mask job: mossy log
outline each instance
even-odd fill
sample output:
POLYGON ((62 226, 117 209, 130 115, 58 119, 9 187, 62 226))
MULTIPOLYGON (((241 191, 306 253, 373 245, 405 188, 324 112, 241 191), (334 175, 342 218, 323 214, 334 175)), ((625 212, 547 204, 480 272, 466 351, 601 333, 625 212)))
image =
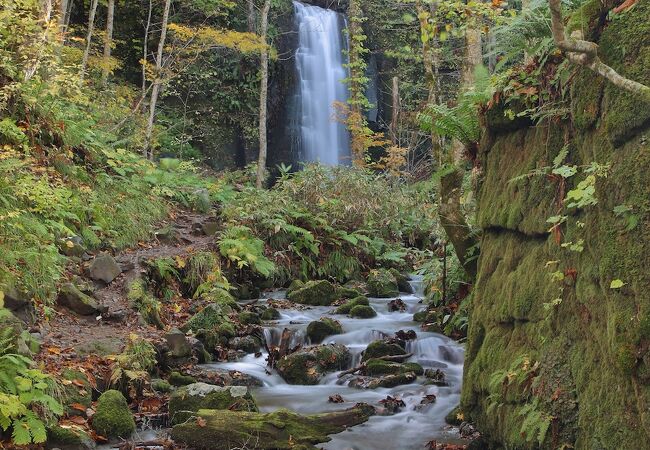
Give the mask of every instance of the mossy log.
POLYGON ((326 442, 331 439, 328 435, 338 433, 350 427, 366 422, 376 412, 372 406, 362 403, 346 410, 307 416, 302 416, 287 410, 279 410, 272 413, 239 412, 223 410, 199 410, 196 419, 174 426, 172 430, 172 438, 176 443, 200 450, 228 450, 234 448, 279 449, 316 449, 315 444, 326 442))

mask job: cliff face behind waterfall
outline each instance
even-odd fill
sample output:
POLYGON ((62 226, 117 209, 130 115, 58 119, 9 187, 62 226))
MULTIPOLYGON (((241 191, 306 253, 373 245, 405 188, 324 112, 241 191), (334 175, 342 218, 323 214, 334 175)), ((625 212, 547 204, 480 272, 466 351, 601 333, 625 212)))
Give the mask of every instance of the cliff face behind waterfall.
MULTIPOLYGON (((463 412, 478 425, 496 448, 539 448, 538 439, 543 432, 548 437, 543 448, 562 448, 563 443, 574 443, 576 449, 645 449, 650 438, 650 228, 648 190, 650 183, 650 108, 586 70, 580 70, 571 83, 571 121, 529 127, 529 122, 504 120, 501 109, 489 111, 487 121, 488 133, 481 147, 482 177, 478 200, 478 222, 483 231, 478 280, 474 288, 473 309, 471 313, 462 403, 463 412), (567 209, 561 199, 589 174, 563 185, 561 177, 550 178, 532 174, 538 168, 550 165, 563 149, 568 151, 564 160, 573 165, 588 165, 594 162, 610 166, 607 176, 596 177, 597 204, 579 209, 567 209), (561 242, 581 243, 582 252, 559 247, 547 218, 565 213, 567 217, 561 242)), ((604 29, 599 41, 601 58, 624 74, 647 84, 650 80, 650 2, 644 0, 626 14, 625 20, 614 21, 604 29)))

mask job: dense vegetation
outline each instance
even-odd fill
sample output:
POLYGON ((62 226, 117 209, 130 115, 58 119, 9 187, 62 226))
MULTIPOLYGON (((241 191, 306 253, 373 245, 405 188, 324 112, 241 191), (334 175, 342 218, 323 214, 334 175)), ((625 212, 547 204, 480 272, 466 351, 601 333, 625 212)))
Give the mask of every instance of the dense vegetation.
MULTIPOLYGON (((423 330, 443 333, 467 344, 467 366, 459 417, 482 431, 473 448, 628 448, 650 437, 646 405, 650 398, 650 329, 647 270, 649 225, 647 136, 650 117, 650 5, 647 0, 621 2, 538 0, 510 3, 413 0, 307 1, 347 13, 349 104, 329 105, 350 132, 353 166, 328 167, 296 161, 286 137, 288 100, 293 93, 293 9, 289 0, 184 0, 144 1, 0 0, 0 446, 52 443, 80 448, 85 439, 127 438, 136 427, 129 408, 162 398, 154 410, 165 410, 171 388, 204 380, 187 363, 229 359, 235 349, 257 354, 265 345, 271 368, 310 382, 348 358, 343 348, 313 347, 303 353, 269 347, 259 328, 263 320, 277 320, 278 310, 239 302, 257 299, 264 289, 288 288, 287 299, 297 304, 337 306, 336 313, 365 318, 377 315, 364 295, 389 298, 403 287, 405 272, 423 275, 426 309, 415 315, 423 330), (117 347, 69 355, 53 341, 48 324, 65 324, 71 309, 94 320, 116 321, 117 347), (92 264, 109 254, 117 273, 92 287, 92 264), (188 350, 175 348, 170 332, 201 342, 188 350), (314 369, 297 375, 288 356, 307 359, 314 369), (268 163, 257 167, 258 151, 268 146, 268 163), (613 391, 604 394, 601 379, 613 391)), ((308 416, 267 417, 258 412, 254 400, 226 390, 209 398, 249 420, 285 420, 289 428, 325 436, 341 428, 308 416)), ((403 349, 352 369, 398 376, 425 371, 399 359, 403 349)), ((337 334, 338 321, 323 318, 313 333, 337 334)), ((348 411, 355 425, 369 419, 361 406, 348 411)), ((209 414, 196 419, 199 427, 216 420, 209 414)), ((291 436, 273 436, 274 442, 293 442, 291 436)))

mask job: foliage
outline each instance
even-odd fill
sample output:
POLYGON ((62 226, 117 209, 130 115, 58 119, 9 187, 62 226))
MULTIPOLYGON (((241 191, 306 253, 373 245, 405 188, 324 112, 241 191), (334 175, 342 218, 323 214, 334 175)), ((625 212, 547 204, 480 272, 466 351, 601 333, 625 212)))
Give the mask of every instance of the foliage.
POLYGON ((221 254, 229 261, 235 264, 238 269, 249 267, 255 272, 265 277, 269 277, 275 268, 273 263, 264 256, 264 244, 262 240, 253 236, 250 229, 244 226, 232 226, 227 229, 219 239, 218 244, 221 254))
POLYGON ((126 393, 131 393, 136 397, 140 397, 145 384, 149 379, 149 374, 154 368, 156 364, 156 351, 151 343, 135 334, 131 334, 127 345, 123 352, 115 357, 115 361, 111 376, 111 384, 126 393))

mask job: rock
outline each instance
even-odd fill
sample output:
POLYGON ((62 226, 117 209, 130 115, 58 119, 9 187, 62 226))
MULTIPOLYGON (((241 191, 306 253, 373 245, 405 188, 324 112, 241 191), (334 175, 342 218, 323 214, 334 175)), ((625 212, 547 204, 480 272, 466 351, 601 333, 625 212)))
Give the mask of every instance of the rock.
POLYGON ((85 246, 82 238, 78 236, 73 236, 67 238, 61 239, 57 242, 57 246, 60 252, 64 255, 70 257, 81 257, 85 254, 87 250, 85 246))
POLYGON ((318 344, 322 342, 325 337, 342 333, 343 331, 341 324, 337 321, 329 318, 324 317, 316 321, 313 321, 307 326, 306 335, 310 340, 312 344, 318 344))
POLYGON ((413 321, 416 322, 420 323, 425 322, 427 315, 427 311, 417 311, 413 316, 413 321))
POLYGON ((420 410, 424 409, 427 405, 433 404, 436 402, 437 398, 435 394, 426 394, 422 399, 419 404, 415 407, 416 410, 420 410))
POLYGON ((428 369, 424 372, 424 376, 428 379, 429 383, 439 386, 447 386, 450 384, 446 380, 445 373, 439 369, 428 369))
POLYGON ((306 283, 301 287, 287 294, 287 298, 291 301, 295 303, 317 306, 330 306, 336 298, 336 289, 333 284, 326 280, 320 280, 316 281, 310 281, 306 283))
POLYGON ((455 426, 460 426, 463 421, 464 417, 464 416, 460 408, 460 406, 456 406, 455 408, 448 413, 445 417, 445 421, 449 424, 455 426))
POLYGON ((366 361, 373 358, 379 358, 384 356, 388 356, 403 355, 407 353, 404 348, 398 344, 387 340, 377 340, 379 341, 374 341, 367 346, 366 350, 363 351, 362 361, 366 361))
POLYGON ((49 449, 55 446, 61 450, 86 450, 95 449, 96 447, 95 441, 80 427, 66 427, 66 428, 56 425, 47 428, 47 444, 49 449))
POLYGON ((369 301, 367 297, 363 296, 357 296, 344 304, 338 307, 334 312, 334 314, 349 314, 351 309, 356 306, 369 306, 369 301))
POLYGON ((17 288, 13 284, 8 286, 0 286, 0 291, 4 292, 4 307, 10 311, 15 312, 24 309, 31 305, 31 295, 17 288))
POLYGON ((188 385, 177 390, 170 396, 169 405, 169 413, 171 424, 178 424, 186 421, 195 413, 202 409, 241 411, 246 411, 257 412, 257 407, 248 388, 244 386, 235 386, 223 387, 199 382, 188 385))
POLYGON ((244 284, 237 284, 233 285, 233 289, 234 295, 237 299, 242 300, 251 300, 260 298, 261 293, 260 288, 256 286, 249 282, 244 284))
POLYGON ((292 281, 287 289, 286 294, 287 296, 293 292, 296 291, 301 288, 304 287, 305 283, 301 280, 297 279, 292 281))
POLYGON ((413 294, 414 292, 413 288, 409 282, 411 280, 407 276, 401 273, 397 269, 391 268, 393 269, 389 269, 390 272, 394 277, 397 283, 398 289, 401 292, 409 294, 413 294))
POLYGON ((257 325, 261 325, 262 323, 261 319, 259 315, 253 312, 248 311, 244 311, 240 313, 239 312, 238 319, 240 323, 248 325, 252 324, 257 325))
POLYGON ((168 393, 172 391, 172 385, 167 381, 160 379, 152 379, 151 382, 151 386, 154 391, 162 393, 168 393))
POLYGON ((399 293, 398 285, 394 275, 388 269, 378 269, 370 271, 367 281, 368 290, 370 297, 383 298, 397 297, 399 293))
POLYGON ((219 230, 219 223, 215 221, 206 221, 201 224, 201 229, 204 235, 211 236, 216 235, 219 230))
POLYGON ((200 420, 191 420, 173 427, 171 437, 176 442, 198 450, 229 450, 235 448, 255 448, 261 450, 282 450, 299 449, 308 450, 315 449, 314 444, 330 440, 329 434, 338 433, 350 427, 366 422, 375 412, 372 406, 365 404, 358 404, 354 407, 346 410, 307 416, 302 416, 284 409, 265 414, 250 412, 219 410, 201 410, 198 414, 200 420), (251 438, 256 442, 251 446, 251 438))
POLYGON ((125 398, 119 391, 113 390, 108 390, 101 395, 98 400, 95 413, 92 418, 92 427, 98 434, 110 438, 119 438, 128 439, 135 430, 135 421, 125 398))
POLYGON ((209 191, 206 189, 197 189, 193 194, 192 203, 192 207, 197 211, 205 214, 209 212, 212 206, 212 202, 209 191))
POLYGON ((108 254, 103 254, 96 257, 90 264, 88 271, 90 278, 96 281, 102 281, 107 284, 111 283, 115 278, 121 274, 121 269, 113 257, 108 254))
POLYGON ((76 313, 85 316, 93 315, 97 316, 107 309, 100 306, 95 299, 83 293, 72 283, 64 283, 59 290, 58 299, 57 298, 59 304, 66 307, 76 313))
POLYGON ((92 387, 86 375, 80 371, 67 368, 61 374, 61 378, 72 383, 62 383, 63 398, 65 398, 64 405, 67 416, 84 416, 86 412, 72 406, 73 405, 81 405, 86 408, 91 407, 92 401, 92 387))
POLYGON ((344 403, 345 400, 343 398, 340 394, 333 394, 328 397, 328 402, 333 403, 344 403))
POLYGON ((279 311, 275 308, 267 308, 262 312, 261 316, 260 316, 262 320, 270 321, 273 320, 277 320, 281 318, 281 315, 279 311))
POLYGON ((401 385, 413 383, 417 378, 416 373, 411 372, 397 374, 384 376, 380 378, 374 379, 369 382, 367 388, 370 389, 374 389, 379 387, 388 388, 392 388, 401 385))
POLYGON ((173 371, 170 375, 168 380, 171 385, 177 387, 181 386, 185 386, 196 383, 198 381, 193 377, 188 375, 184 375, 177 371, 173 371))
POLYGON ((351 360, 351 354, 345 345, 337 344, 305 348, 282 358, 277 364, 277 370, 281 377, 289 384, 313 385, 318 384, 323 374, 330 371, 341 370, 350 364, 351 360))
POLYGON ((169 349, 169 353, 172 358, 184 358, 192 355, 192 348, 188 340, 183 332, 178 329, 174 328, 165 334, 164 337, 167 343, 169 349))
POLYGON ((406 407, 405 402, 401 399, 397 397, 393 397, 389 395, 385 399, 378 401, 383 407, 383 411, 378 412, 381 415, 391 415, 400 412, 402 408, 406 407))
POLYGON ((363 305, 358 305, 351 308, 349 313, 350 317, 357 318, 372 318, 377 316, 376 311, 372 307, 363 305))
POLYGON ((170 225, 155 231, 154 235, 158 241, 164 244, 171 245, 176 244, 179 240, 179 233, 177 229, 170 225))
POLYGON ((402 299, 397 298, 397 299, 392 300, 388 303, 388 307, 389 311, 394 312, 404 312, 407 308, 407 306, 402 299))
POLYGON ((238 337, 231 338, 228 342, 228 345, 231 349, 243 351, 246 353, 254 353, 260 350, 261 346, 259 339, 253 336, 249 335, 248 336, 238 337))
POLYGON ((386 361, 378 359, 370 359, 366 361, 366 365, 364 370, 367 375, 373 376, 377 376, 397 374, 401 374, 409 372, 413 372, 417 375, 421 375, 425 372, 422 366, 416 363, 399 363, 386 361))
POLYGON ((395 334, 396 338, 404 341, 413 340, 417 339, 417 335, 415 331, 413 330, 398 330, 395 334))
POLYGON ((351 288, 343 286, 340 286, 336 288, 336 292, 337 298, 342 299, 352 299, 357 297, 362 296, 362 293, 356 289, 351 288))
POLYGON ((223 307, 217 304, 209 304, 194 315, 184 324, 179 328, 184 332, 193 331, 196 333, 200 330, 215 330, 224 325, 234 326, 233 325, 223 308, 223 307))

